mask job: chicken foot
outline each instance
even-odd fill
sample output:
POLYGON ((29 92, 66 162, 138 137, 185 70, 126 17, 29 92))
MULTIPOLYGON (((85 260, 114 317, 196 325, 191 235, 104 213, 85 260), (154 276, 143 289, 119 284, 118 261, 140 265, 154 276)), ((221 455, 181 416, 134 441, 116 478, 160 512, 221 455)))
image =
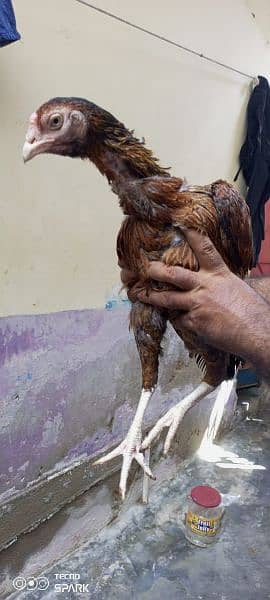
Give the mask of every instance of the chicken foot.
POLYGON ((141 452, 142 432, 142 423, 145 410, 150 399, 154 391, 154 387, 150 390, 142 389, 141 395, 133 421, 125 438, 117 447, 108 454, 98 460, 93 464, 103 464, 111 460, 120 455, 123 455, 123 460, 119 488, 122 499, 125 498, 128 475, 133 459, 139 464, 147 476, 155 480, 155 478, 146 462, 142 450, 141 452))
POLYGON ((166 455, 168 452, 179 425, 187 411, 215 388, 204 381, 188 395, 173 407, 162 417, 158 420, 156 424, 148 434, 141 445, 142 450, 149 448, 152 443, 159 437, 163 429, 167 427, 169 428, 164 445, 164 454, 166 455))

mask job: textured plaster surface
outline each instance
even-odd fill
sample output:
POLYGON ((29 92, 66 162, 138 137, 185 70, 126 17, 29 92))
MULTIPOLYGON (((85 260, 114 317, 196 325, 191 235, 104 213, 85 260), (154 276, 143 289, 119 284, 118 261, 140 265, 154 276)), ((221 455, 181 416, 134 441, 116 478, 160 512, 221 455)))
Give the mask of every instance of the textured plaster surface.
MULTIPOLYGON (((18 535, 35 527, 82 493, 99 482, 107 501, 100 503, 100 510, 97 515, 94 499, 90 501, 94 527, 88 527, 84 521, 77 532, 71 528, 69 519, 62 535, 63 547, 58 545, 59 537, 35 563, 34 573, 55 561, 59 554, 70 552, 77 544, 99 530, 118 514, 120 507, 115 495, 118 487, 118 477, 113 474, 120 469, 121 459, 104 467, 92 467, 95 457, 121 440, 126 432, 133 417, 140 391, 140 368, 133 336, 128 330, 128 306, 111 310, 59 313, 51 315, 2 319, 1 372, 3 419, 0 438, 2 490, 0 506, 1 519, 0 546, 5 546, 16 539, 18 535)), ((149 428, 161 414, 191 391, 202 376, 194 363, 190 361, 179 339, 170 328, 164 338, 164 351, 160 366, 159 384, 146 413, 144 423, 145 429, 149 428)), ((206 427, 216 394, 211 394, 198 405, 188 412, 179 429, 176 441, 177 460, 169 458, 168 467, 162 469, 166 478, 179 462, 191 455, 198 446, 206 427)), ((125 506, 134 504, 141 496, 142 474, 133 468, 129 484, 129 494, 125 506)), ((228 427, 234 408, 234 399, 227 406, 223 427, 228 427)), ((161 454, 161 443, 151 456, 154 466, 161 454)), ((40 532, 54 531, 56 516, 51 526, 41 525, 40 532)), ((31 574, 34 565, 26 560, 26 572, 31 574)), ((159 479, 163 476, 159 468, 157 475, 159 479)), ((59 515, 60 523, 64 513, 63 509, 59 515)), ((16 549, 25 543, 20 540, 16 549)))
MULTIPOLYGON (((0 438, 0 495, 0 501, 6 499, 11 493, 21 489, 48 471, 83 457, 89 456, 112 442, 126 429, 133 413, 140 390, 140 368, 133 336, 128 330, 128 307, 111 310, 93 310, 64 312, 47 315, 4 318, 0 320, 0 397, 1 409, 0 438)), ((160 372, 160 382, 164 387, 178 366, 187 360, 183 347, 173 335, 167 346, 160 372)))
MULTIPOLYGON (((213 462, 207 462, 195 457, 191 462, 180 465, 177 456, 160 460, 156 467, 159 478, 151 487, 149 503, 147 507, 134 502, 136 482, 130 492, 126 502, 116 516, 111 506, 111 490, 106 486, 89 492, 56 516, 57 524, 52 528, 53 519, 32 534, 31 550, 25 541, 15 545, 1 554, 2 596, 24 600, 52 600, 58 595, 55 590, 56 573, 79 574, 81 583, 87 585, 86 592, 80 595, 71 591, 61 595, 68 598, 79 597, 95 600, 129 600, 163 600, 169 593, 171 600, 236 600, 240 598, 266 600, 269 596, 269 522, 270 456, 269 449, 270 423, 269 392, 265 403, 256 415, 252 414, 219 442, 213 462), (187 496, 192 486, 207 483, 218 488, 227 503, 222 536, 218 542, 207 548, 197 548, 185 540, 183 521, 187 496), (12 594, 12 579, 19 575, 30 578, 42 574, 48 578, 49 586, 47 590, 12 594), (58 545, 59 556, 66 551, 65 542, 70 535, 78 548, 49 567, 48 558, 54 556, 58 545), (106 516, 112 521, 96 534, 95 525, 106 516), (229 460, 226 451, 232 453, 229 460)), ((250 396, 245 392, 241 400, 250 402, 250 396)))

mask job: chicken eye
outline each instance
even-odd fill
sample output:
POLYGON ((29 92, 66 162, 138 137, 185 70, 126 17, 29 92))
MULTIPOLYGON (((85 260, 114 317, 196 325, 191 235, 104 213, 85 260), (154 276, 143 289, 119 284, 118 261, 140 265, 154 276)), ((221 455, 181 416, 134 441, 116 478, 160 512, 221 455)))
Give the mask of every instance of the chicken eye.
POLYGON ((62 126, 63 120, 63 118, 61 114, 55 114, 50 118, 49 123, 50 128, 54 129, 58 129, 62 126))

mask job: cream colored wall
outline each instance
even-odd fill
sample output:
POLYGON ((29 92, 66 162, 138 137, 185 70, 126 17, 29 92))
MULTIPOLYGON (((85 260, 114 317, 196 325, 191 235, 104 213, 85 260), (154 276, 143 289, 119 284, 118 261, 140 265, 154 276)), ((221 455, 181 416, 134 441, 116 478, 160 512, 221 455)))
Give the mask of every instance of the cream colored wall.
MULTIPOLYGON (((165 165, 171 165, 175 174, 184 175, 194 183, 205 183, 219 177, 232 178, 237 167, 237 155, 243 138, 245 109, 250 86, 247 80, 178 50, 94 12, 73 0, 14 0, 18 27, 22 34, 22 41, 0 50, 0 74, 1 80, 0 111, 1 127, 0 156, 1 164, 0 309, 1 315, 53 311, 104 306, 105 298, 119 278, 115 250, 115 240, 121 217, 116 199, 94 167, 82 161, 43 156, 24 166, 21 159, 21 150, 29 114, 48 98, 57 95, 75 95, 89 98, 113 112, 147 141, 165 165)), ((96 4, 181 43, 253 74, 270 72, 270 48, 267 33, 270 29, 269 0, 169 0, 162 2, 155 0, 99 0, 96 4)))

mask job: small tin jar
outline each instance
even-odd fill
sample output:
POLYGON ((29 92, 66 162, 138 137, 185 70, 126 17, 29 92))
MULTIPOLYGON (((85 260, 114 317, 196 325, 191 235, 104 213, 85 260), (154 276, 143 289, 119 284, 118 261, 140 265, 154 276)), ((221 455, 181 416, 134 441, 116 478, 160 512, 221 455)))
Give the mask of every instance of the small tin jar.
POLYGON ((198 546, 205 547, 217 540, 221 530, 221 522, 224 512, 224 508, 222 505, 222 499, 220 494, 216 489, 206 485, 201 486, 197 486, 192 489, 189 497, 185 521, 185 536, 190 542, 198 546))

